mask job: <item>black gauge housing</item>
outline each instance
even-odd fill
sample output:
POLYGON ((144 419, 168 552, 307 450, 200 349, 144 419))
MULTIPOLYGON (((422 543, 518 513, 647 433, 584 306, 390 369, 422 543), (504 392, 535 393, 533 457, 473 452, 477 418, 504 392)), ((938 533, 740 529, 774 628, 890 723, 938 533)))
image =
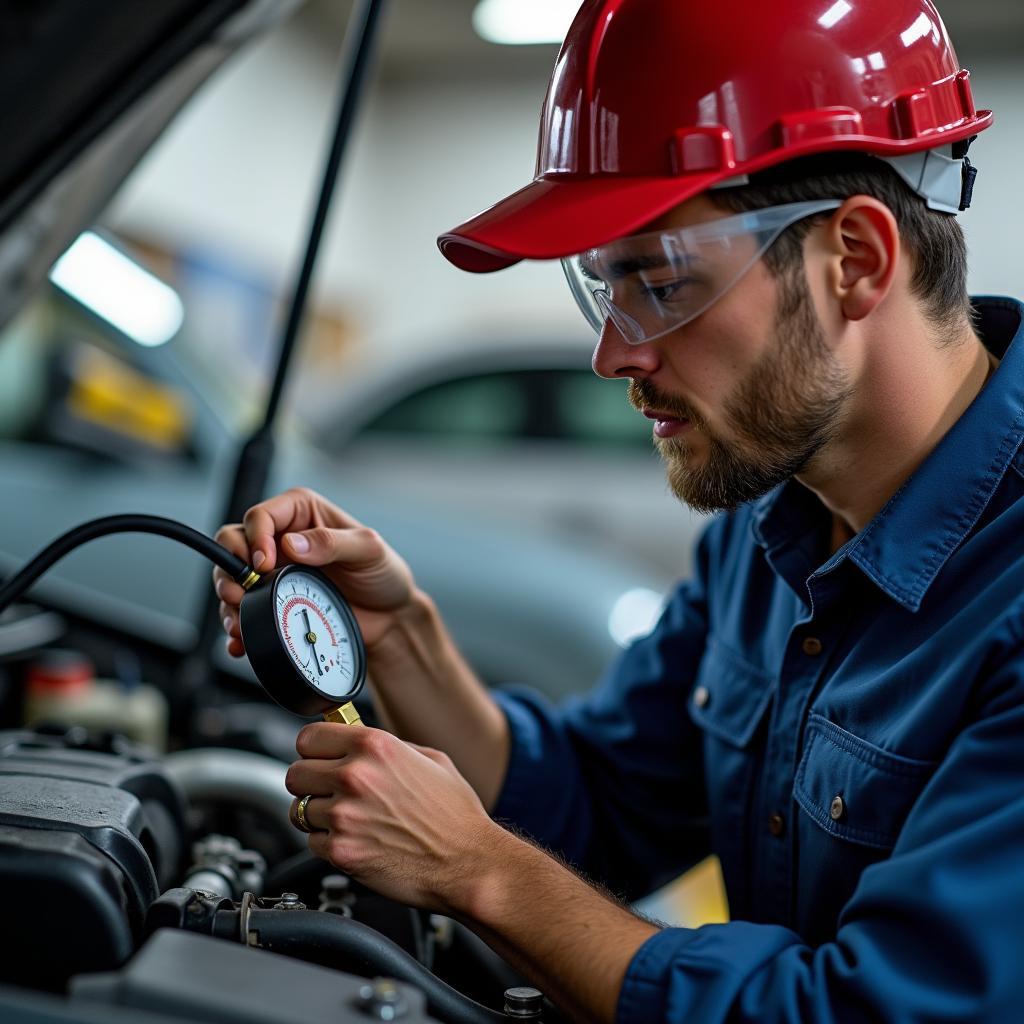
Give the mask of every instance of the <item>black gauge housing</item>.
POLYGON ((269 695, 285 709, 304 717, 323 715, 356 698, 363 688, 366 672, 365 648, 354 614, 335 584, 321 571, 311 566, 292 564, 266 574, 253 589, 245 594, 240 605, 240 629, 247 656, 258 679, 269 695), (317 688, 298 668, 287 651, 285 639, 281 634, 276 608, 278 590, 294 572, 315 578, 332 598, 336 610, 348 628, 354 662, 353 683, 350 692, 344 695, 328 694, 317 688))

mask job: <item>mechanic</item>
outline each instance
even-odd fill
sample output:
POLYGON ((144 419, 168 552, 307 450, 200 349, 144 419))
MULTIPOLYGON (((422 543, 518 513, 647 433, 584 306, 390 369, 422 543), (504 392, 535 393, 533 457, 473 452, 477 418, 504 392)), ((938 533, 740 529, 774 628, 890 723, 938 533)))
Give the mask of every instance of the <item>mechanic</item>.
MULTIPOLYGON (((259 504, 218 537, 264 572, 285 561, 325 566, 358 611, 383 731, 317 723, 302 729, 286 785, 305 805, 310 849, 384 894, 464 920, 576 1019, 600 1021, 1019 1021, 1024 1010, 1024 468, 1024 345, 1018 301, 967 298, 965 242, 955 214, 969 205, 974 178, 966 147, 993 119, 976 106, 936 10, 928 0, 726 0, 710 5, 664 0, 585 0, 558 60, 543 114, 536 181, 439 240, 445 256, 464 270, 491 271, 525 258, 562 259, 574 296, 600 334, 593 365, 600 376, 629 378, 632 404, 649 418, 675 494, 696 508, 721 510, 699 542, 696 576, 678 586, 653 632, 626 650, 593 692, 555 709, 527 691, 488 693, 456 650, 434 606, 398 555, 373 531, 309 491, 291 490, 259 504), (732 922, 695 929, 659 927, 583 877, 628 900, 652 890, 713 852, 721 859, 732 922)), ((241 590, 217 578, 231 653, 242 654, 236 613, 241 590)))

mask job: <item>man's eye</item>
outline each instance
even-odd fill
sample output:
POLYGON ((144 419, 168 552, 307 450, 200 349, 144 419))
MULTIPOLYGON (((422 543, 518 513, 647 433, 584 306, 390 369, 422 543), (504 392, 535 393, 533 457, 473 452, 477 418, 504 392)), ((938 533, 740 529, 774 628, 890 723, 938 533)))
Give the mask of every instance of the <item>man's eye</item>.
POLYGON ((647 294, 660 303, 681 299, 683 290, 689 285, 693 283, 691 278, 684 278, 658 284, 648 283, 644 286, 647 294))

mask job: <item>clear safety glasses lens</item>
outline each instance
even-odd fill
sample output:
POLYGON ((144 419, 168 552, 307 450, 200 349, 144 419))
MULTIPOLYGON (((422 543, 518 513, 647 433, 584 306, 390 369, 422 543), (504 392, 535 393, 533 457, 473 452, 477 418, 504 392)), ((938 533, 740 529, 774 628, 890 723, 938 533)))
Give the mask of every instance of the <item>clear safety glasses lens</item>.
POLYGON ((697 318, 733 287, 777 239, 783 230, 804 218, 840 207, 841 199, 794 203, 762 209, 694 226, 630 236, 561 261, 574 298, 588 321, 599 334, 609 320, 628 343, 636 345, 651 341, 697 318))

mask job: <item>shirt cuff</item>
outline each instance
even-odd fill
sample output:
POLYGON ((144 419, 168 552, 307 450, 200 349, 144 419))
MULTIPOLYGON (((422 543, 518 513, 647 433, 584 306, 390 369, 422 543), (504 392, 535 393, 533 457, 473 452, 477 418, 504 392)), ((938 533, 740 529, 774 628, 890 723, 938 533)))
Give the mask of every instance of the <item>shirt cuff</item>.
POLYGON ((652 1021, 673 1020, 668 1015, 670 990, 669 977, 676 959, 697 933, 695 929, 679 928, 667 928, 650 937, 636 952, 627 970, 620 993, 616 1015, 616 1024, 648 1024, 652 1021))
POLYGON ((762 1018, 783 1019, 768 1008, 781 1002, 791 981, 770 972, 759 990, 750 987, 755 974, 784 955, 795 956, 807 948, 797 934, 781 926, 738 921, 722 924, 708 924, 697 929, 667 928, 647 940, 635 954, 626 973, 617 1008, 616 1024, 647 1024, 651 1021, 672 1022, 700 1021, 715 1024, 734 1019, 762 1019, 761 1012, 739 1014, 736 1001, 745 997, 766 1008, 762 1018))

